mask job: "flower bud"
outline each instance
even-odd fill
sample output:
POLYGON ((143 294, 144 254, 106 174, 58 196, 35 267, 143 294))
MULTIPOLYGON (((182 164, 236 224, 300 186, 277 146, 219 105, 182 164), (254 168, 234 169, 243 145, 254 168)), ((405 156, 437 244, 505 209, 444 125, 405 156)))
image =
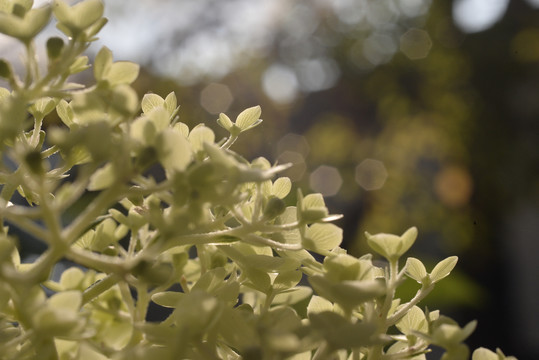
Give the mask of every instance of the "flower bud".
POLYGON ((417 228, 413 227, 409 229, 401 236, 383 233, 372 235, 366 232, 367 242, 372 249, 390 261, 395 261, 407 251, 412 246, 416 239, 417 235, 417 228))
POLYGON ((46 46, 48 58, 51 60, 57 59, 61 54, 64 47, 64 42, 61 38, 57 37, 52 37, 47 40, 46 46))
POLYGON ((271 197, 270 197, 264 209, 263 214, 264 218, 268 220, 274 219, 275 218, 280 215, 284 212, 286 208, 286 203, 285 205, 284 201, 277 197, 273 196, 271 197))

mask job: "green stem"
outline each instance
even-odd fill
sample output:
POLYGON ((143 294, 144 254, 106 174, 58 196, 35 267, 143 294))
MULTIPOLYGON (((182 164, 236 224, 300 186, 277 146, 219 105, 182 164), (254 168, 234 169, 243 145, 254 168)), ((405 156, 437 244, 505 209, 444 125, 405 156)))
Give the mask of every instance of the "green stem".
MULTIPOLYGON (((389 326, 387 324, 387 318, 394 298, 396 287, 398 283, 398 259, 389 259, 389 269, 388 282, 386 296, 378 314, 378 328, 377 332, 380 334, 386 334, 389 326)), ((378 360, 382 359, 383 355, 383 344, 379 344, 371 347, 368 353, 368 360, 378 360)))
MULTIPOLYGON (((53 66, 45 76, 38 81, 29 93, 31 99, 42 93, 43 89, 49 85, 55 78, 62 75, 62 72, 66 71, 72 63, 76 57, 82 53, 88 46, 87 44, 83 43, 78 43, 77 44, 75 40, 71 40, 68 44, 64 53, 60 61, 53 66)), ((58 82, 52 86, 56 89, 60 89, 64 82, 58 82)))
POLYGON ((117 284, 119 285, 121 295, 123 300, 127 307, 132 318, 133 320, 135 317, 135 304, 128 285, 125 281, 121 281, 117 284))
POLYGON ((119 275, 113 274, 109 274, 104 278, 95 283, 89 287, 83 292, 82 299, 82 305, 83 305, 93 300, 116 284, 117 284, 120 279, 119 275))
POLYGON ((430 293, 435 286, 432 284, 428 286, 423 286, 410 301, 403 306, 390 317, 386 321, 386 326, 388 327, 393 325, 399 321, 410 309, 418 303, 430 293))
POLYGON ((231 135, 221 147, 223 149, 229 149, 235 142, 238 138, 238 136, 236 135, 231 135))
POLYGON ((105 211, 108 207, 116 202, 119 198, 123 197, 122 187, 117 184, 113 184, 113 185, 99 194, 77 218, 67 227, 62 231, 63 238, 70 244, 77 240, 80 235, 93 223, 95 219, 105 211))
POLYGON ((49 235, 46 229, 36 223, 23 215, 14 215, 10 212, 7 212, 1 215, 9 222, 13 224, 27 233, 39 239, 44 241, 48 240, 49 235))
POLYGON ((389 263, 389 276, 386 296, 383 304, 381 308, 379 316, 381 323, 382 329, 384 333, 387 328, 385 324, 386 320, 394 298, 397 283, 398 273, 398 260, 391 260, 389 263))
POLYGON ((140 284, 137 288, 137 298, 135 310, 135 319, 134 317, 135 322, 144 322, 149 304, 150 300, 150 296, 148 292, 147 284, 140 284))
POLYGON ((262 310, 262 314, 266 313, 270 308, 272 302, 276 294, 274 292, 272 287, 267 295, 266 293, 266 296, 262 310))
POLYGON ((42 126, 43 121, 43 117, 39 116, 34 119, 34 127, 32 135, 30 141, 30 146, 33 148, 37 149, 37 148, 39 141, 39 137, 42 126))
POLYGON ((104 255, 75 247, 71 247, 65 254, 65 257, 86 267, 98 270, 102 272, 109 273, 124 274, 138 262, 134 259, 129 261, 121 259, 117 257, 104 255))
POLYGON ((48 277, 53 266, 62 258, 64 254, 64 250, 62 248, 54 247, 49 247, 34 263, 30 270, 26 272, 17 272, 16 275, 19 281, 24 282, 31 283, 29 284, 45 281, 48 277))
POLYGON ((27 55, 26 64, 25 87, 29 87, 32 83, 32 79, 37 79, 38 74, 36 70, 37 66, 35 50, 35 46, 33 41, 25 42, 27 55))
POLYGON ((62 234, 62 228, 59 213, 56 209, 52 207, 50 193, 47 191, 45 181, 41 181, 39 186, 39 190, 40 204, 42 217, 46 227, 49 231, 49 241, 52 246, 60 247, 60 251, 65 252, 67 249, 67 245, 64 241, 62 234))

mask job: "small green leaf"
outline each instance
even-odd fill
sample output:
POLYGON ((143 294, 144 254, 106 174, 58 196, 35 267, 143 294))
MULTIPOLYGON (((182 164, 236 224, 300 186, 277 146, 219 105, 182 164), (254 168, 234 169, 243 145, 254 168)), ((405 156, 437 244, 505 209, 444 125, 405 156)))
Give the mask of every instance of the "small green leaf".
POLYGON ((76 267, 72 267, 65 270, 62 274, 60 278, 60 283, 63 289, 67 289, 72 290, 78 289, 82 282, 84 278, 84 272, 80 268, 76 267))
POLYGON ((279 273, 273 282, 273 287, 274 291, 276 290, 280 291, 292 288, 300 282, 302 278, 302 272, 298 270, 293 270, 291 271, 284 271, 279 273))
POLYGON ((411 334, 415 331, 423 333, 428 333, 428 324, 425 315, 421 309, 417 306, 413 306, 396 324, 396 326, 403 334, 407 335, 411 334))
POLYGON ((47 300, 46 304, 38 309, 32 317, 34 329, 42 336, 46 337, 61 336, 76 335, 77 329, 81 330, 85 320, 77 315, 82 302, 82 295, 80 291, 64 291, 53 295, 47 300))
POLYGON ((220 303, 218 299, 200 290, 195 290, 183 296, 171 317, 175 320, 176 326, 181 328, 188 329, 190 334, 199 336, 203 334, 211 328, 217 325, 220 314, 222 310, 222 303, 220 303))
POLYGON ((169 128, 170 123, 170 119, 165 108, 157 108, 147 114, 148 117, 152 122, 155 126, 157 132, 160 132, 164 130, 169 128))
POLYGON ((99 92, 95 91, 91 91, 89 92, 73 94, 73 99, 70 104, 75 114, 75 122, 82 125, 106 120, 108 116, 106 109, 107 105, 99 92))
POLYGON ((154 142, 157 132, 155 126, 149 118, 145 116, 143 116, 134 120, 130 128, 130 136, 141 144, 145 146, 151 146, 154 142))
POLYGON ((301 301, 306 299, 312 295, 312 288, 305 286, 298 286, 279 292, 274 298, 271 305, 292 305, 300 302, 301 301))
POLYGON ((94 41, 98 39, 94 37, 108 22, 108 19, 103 17, 102 17, 85 30, 86 37, 88 42, 94 41))
POLYGON ((401 249, 402 253, 406 252, 414 243, 415 242, 418 235, 418 231, 416 227, 412 227, 405 231, 405 232, 401 237, 401 243, 402 241, 401 249))
MULTIPOLYGON (((398 355, 404 354, 411 351, 410 349, 413 349, 412 345, 407 341, 398 341, 394 343, 394 344, 390 346, 386 353, 387 355, 400 354, 398 355)), ((405 358, 408 360, 426 360, 426 356, 424 354, 420 354, 415 356, 405 358)))
POLYGON ((208 271, 203 274, 194 285, 191 289, 191 291, 197 290, 201 290, 211 294, 219 287, 223 285, 224 278, 227 274, 225 269, 223 267, 219 267, 208 271))
MULTIPOLYGON (((300 244, 302 240, 301 233, 297 228, 292 230, 282 231, 271 234, 272 239, 285 244, 300 244)), ((275 219, 275 223, 280 225, 289 224, 293 223, 297 221, 297 214, 296 207, 287 207, 284 212, 275 219)), ((291 252, 290 255, 291 256, 299 255, 302 251, 297 252, 291 252)))
POLYGON ((138 141, 142 144, 147 146, 154 145, 156 137, 159 133, 168 128, 169 124, 169 118, 164 108, 155 108, 155 109, 144 115, 134 120, 131 125, 130 132, 131 137, 138 141))
POLYGON ((166 291, 162 292, 156 293, 151 296, 152 301, 161 306, 169 308, 175 308, 185 294, 180 292, 172 291, 166 291))
POLYGON ((323 195, 319 193, 315 193, 313 194, 309 194, 304 197, 302 202, 304 209, 317 208, 325 208, 326 206, 324 200, 323 195))
POLYGON ((259 291, 267 294, 271 287, 271 281, 269 276, 266 272, 261 270, 254 267, 243 267, 243 273, 249 280, 241 284, 259 291))
POLYGON ((323 312, 327 311, 332 312, 334 307, 332 303, 328 300, 320 296, 314 295, 313 295, 308 305, 307 310, 307 314, 309 315, 323 312))
POLYGON ((157 146, 156 146, 159 159, 165 169, 169 171, 175 171, 179 172, 184 171, 192 160, 192 150, 191 145, 183 135, 173 129, 167 129, 160 134, 157 139, 157 146))
POLYGON ((74 290, 69 291, 65 291, 55 294, 48 299, 48 305, 56 309, 61 311, 74 312, 78 311, 82 303, 82 295, 80 291, 74 290))
POLYGON ((225 308, 222 314, 219 324, 220 330, 220 334, 223 338, 225 342, 231 346, 240 350, 244 350, 259 345, 259 338, 254 325, 253 321, 254 316, 251 308, 247 305, 243 305, 237 308, 225 308))
POLYGON ((430 278, 433 283, 437 282, 449 275, 450 273, 456 265, 458 260, 458 256, 451 256, 439 262, 434 268, 430 274, 430 278))
POLYGON ((80 56, 76 58, 76 59, 71 65, 69 68, 69 74, 73 75, 74 74, 81 72, 89 68, 91 66, 89 65, 88 64, 88 57, 86 56, 80 56))
POLYGON ((220 286, 216 289, 213 293, 218 299, 228 306, 235 306, 238 302, 238 298, 240 291, 240 286, 239 282, 231 280, 227 280, 225 283, 221 282, 220 286))
POLYGON ((342 241, 342 229, 333 224, 320 224, 316 223, 308 227, 302 243, 306 249, 321 253, 332 250, 340 245, 342 241))
POLYGON ((401 236, 391 234, 379 233, 381 234, 372 235, 367 232, 365 233, 367 238, 368 245, 376 252, 383 256, 390 261, 395 261, 407 251, 413 244, 417 236, 417 229, 413 227, 409 229, 401 236))
POLYGON ((120 61, 112 63, 112 64, 106 73, 104 79, 108 81, 111 86, 121 85, 122 84, 130 84, 134 82, 137 78, 139 73, 139 65, 135 63, 127 61, 120 61))
POLYGON ((114 167, 112 163, 107 163, 106 165, 98 169, 91 177, 87 188, 90 191, 95 191, 104 189, 109 187, 115 182, 116 175, 114 167))
POLYGON ((453 347, 459 344, 469 337, 476 327, 478 322, 474 320, 470 322, 462 328, 452 320, 444 317, 441 317, 433 323, 432 337, 433 343, 448 349, 453 347))
POLYGON ((127 85, 119 85, 114 87, 110 101, 110 105, 117 111, 122 115, 128 116, 136 113, 139 109, 138 95, 135 90, 131 87, 127 85))
POLYGON ((29 10, 23 17, 20 17, 15 14, 11 14, 0 12, 0 33, 16 38, 26 43, 36 36, 48 23, 51 15, 51 7, 48 5, 42 7, 29 10))
POLYGON ((234 125, 233 123, 227 115, 223 113, 222 112, 219 116, 218 120, 217 118, 217 123, 222 127, 230 132, 231 130, 234 125))
MULTIPOLYGON (((111 321, 107 321, 107 325, 102 328, 99 333, 96 337, 96 340, 103 344, 105 346, 109 348, 114 350, 119 351, 124 348, 132 337, 133 329, 133 325, 129 322, 111 321)), ((80 359, 86 359, 81 350, 80 359)), ((102 360, 100 357, 94 360, 102 360)), ((105 357, 105 360, 111 358, 105 357)), ((84 341, 81 345, 85 345, 84 341)))
POLYGON ((54 13, 59 22, 57 27, 69 36, 75 36, 95 23, 103 16, 104 6, 101 0, 84 0, 72 6, 71 7, 61 0, 54 0, 54 13))
POLYGON ((176 96, 174 92, 171 92, 166 96, 164 106, 165 108, 169 113, 171 115, 178 111, 177 99, 176 96))
POLYGON ((91 245, 91 249, 95 251, 102 251, 114 242, 117 241, 114 234, 117 227, 115 221, 110 218, 107 218, 99 224, 96 228, 95 235, 91 245))
POLYGON ((363 303, 385 294, 386 290, 384 285, 378 281, 346 281, 335 283, 319 275, 314 275, 308 279, 314 290, 321 296, 333 302, 338 304, 345 309, 351 310, 363 303))
POLYGON ((282 177, 280 178, 279 178, 273 183, 271 193, 275 196, 281 199, 285 198, 289 193, 291 189, 291 180, 287 177, 282 177))
POLYGON ((257 121, 258 121, 261 114, 261 110, 260 106, 256 106, 247 109, 241 112, 238 116, 236 120, 235 125, 239 127, 242 132, 252 127, 257 125, 257 121))
POLYGON ((29 109, 30 113, 35 116, 34 117, 42 119, 43 118, 48 114, 55 109, 56 104, 55 100, 49 97, 44 97, 39 99, 32 104, 29 109))
POLYGON ((188 138, 189 132, 189 128, 185 123, 181 122, 178 122, 173 125, 173 129, 175 129, 175 131, 179 131, 185 138, 188 138))
POLYGON ((56 110, 58 115, 64 124, 70 127, 74 124, 74 114, 73 110, 67 101, 66 101, 62 99, 58 104, 56 107, 56 110))
POLYGON ((350 255, 346 254, 340 254, 334 255, 326 256, 323 263, 324 269, 327 271, 326 276, 333 281, 338 282, 348 280, 359 280, 360 268, 360 261, 356 258, 350 255))
POLYGON ((215 135, 213 131, 209 128, 202 124, 199 124, 193 128, 189 134, 188 138, 192 146, 194 152, 198 152, 204 150, 204 143, 214 144, 215 140, 215 135))
POLYGON ((227 168, 233 169, 237 168, 238 164, 236 160, 231 156, 229 155, 222 149, 215 144, 208 142, 204 142, 203 147, 206 152, 210 158, 217 163, 227 168))
POLYGON ((165 102, 165 100, 160 96, 156 94, 148 93, 149 94, 145 94, 142 100, 141 105, 143 113, 147 114, 154 109, 157 108, 162 107, 165 102))
POLYGON ((406 274, 410 277, 415 280, 419 283, 422 283, 428 274, 427 275, 426 269, 422 262, 418 259, 411 257, 410 256, 407 260, 406 265, 406 274))
POLYGON ((94 76, 97 81, 103 81, 106 77, 110 69, 113 62, 113 56, 111 50, 104 46, 97 54, 95 58, 93 66, 94 76))
POLYGON ((326 208, 322 194, 317 193, 308 195, 304 197, 303 196, 300 189, 298 189, 298 199, 297 201, 298 219, 305 223, 311 223, 316 222, 328 216, 328 209, 326 208))
POLYGON ((95 235, 95 231, 94 229, 90 229, 78 238, 74 245, 78 247, 80 247, 84 249, 91 249, 91 247, 94 241, 95 235))

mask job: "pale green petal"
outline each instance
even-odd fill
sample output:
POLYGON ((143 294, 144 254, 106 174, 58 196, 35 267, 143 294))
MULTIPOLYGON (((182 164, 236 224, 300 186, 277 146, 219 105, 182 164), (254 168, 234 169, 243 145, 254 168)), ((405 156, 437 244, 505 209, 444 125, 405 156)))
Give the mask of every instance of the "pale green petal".
POLYGON ((134 82, 137 78, 139 73, 140 66, 136 63, 125 61, 121 61, 117 62, 114 62, 110 67, 103 80, 107 80, 110 84, 112 86, 123 84, 130 84, 134 82))
POLYGON ((191 145, 182 134, 172 129, 168 129, 163 131, 158 138, 156 146, 159 158, 165 169, 169 171, 183 171, 191 161, 193 155, 191 145))
POLYGON ((418 259, 411 257, 407 259, 406 266, 406 273, 413 279, 420 283, 423 281, 423 280, 427 275, 426 269, 422 262, 418 259))
POLYGON ((93 68, 94 76, 96 80, 101 81, 105 79, 108 73, 113 62, 113 56, 111 50, 106 47, 102 47, 96 56, 94 61, 93 68))
POLYGON ((414 305, 396 324, 397 328, 405 335, 413 334, 414 330, 423 333, 428 333, 428 324, 425 315, 422 310, 418 307, 414 305))
POLYGON ((439 281, 449 275, 450 273, 456 265, 458 260, 458 256, 451 256, 439 262, 434 268, 430 274, 431 281, 434 283, 439 281))
POLYGON ((247 109, 241 112, 238 116, 235 123, 242 131, 246 130, 255 124, 259 119, 261 114, 261 110, 260 106, 256 106, 247 109))
POLYGON ((156 94, 154 94, 148 93, 150 94, 145 94, 143 98, 141 103, 142 111, 146 114, 147 114, 154 109, 162 106, 165 102, 165 100, 160 96, 156 94))
POLYGON ((319 223, 311 225, 307 230, 303 244, 306 249, 311 250, 317 252, 323 252, 331 250, 335 248, 341 244, 342 240, 342 229, 337 226, 333 224, 317 224, 319 223))

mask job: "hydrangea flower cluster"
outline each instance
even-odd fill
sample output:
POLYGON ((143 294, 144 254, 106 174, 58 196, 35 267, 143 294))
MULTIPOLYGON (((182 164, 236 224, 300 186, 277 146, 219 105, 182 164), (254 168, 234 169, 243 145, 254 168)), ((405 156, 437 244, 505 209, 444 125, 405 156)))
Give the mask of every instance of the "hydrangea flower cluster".
MULTIPOLYGON (((101 0, 86 0, 71 6, 59 0, 35 9, 31 0, 1 0, 0 5, 0 32, 21 41, 25 48, 24 77, 17 74, 10 63, 0 59, 0 75, 10 86, 0 89, 0 184, 0 333, 0 358, 5 359, 229 359, 262 360, 379 359, 423 359, 433 345, 445 349, 444 360, 461 360, 470 356, 464 341, 476 327, 473 321, 463 327, 438 312, 421 309, 418 303, 456 266, 457 257, 446 258, 428 272, 420 259, 402 257, 416 240, 417 230, 412 227, 402 235, 366 234, 371 249, 386 260, 385 265, 375 265, 371 253, 356 259, 341 248, 342 230, 331 222, 340 217, 329 213, 321 194, 292 194, 291 180, 277 175, 289 165, 273 165, 264 157, 250 161, 230 149, 238 137, 260 124, 261 107, 246 108, 234 121, 222 113, 216 121, 228 134, 218 141, 213 130, 201 124, 191 128, 179 119, 176 95, 145 94, 141 100, 131 85, 138 77, 139 65, 115 60, 109 48, 99 50, 92 67, 95 84, 88 87, 68 81, 72 75, 91 68, 84 53, 106 21, 101 0), (22 264, 11 227, 17 227, 48 247, 34 263, 22 264), (46 73, 37 61, 34 38, 54 16, 65 38, 53 37, 46 42, 46 73), (396 298, 396 289, 406 277, 418 282, 417 294, 411 299, 396 298), (169 311, 163 321, 147 321, 148 309, 151 302, 169 311), (58 282, 51 280, 51 271, 63 258, 77 264, 63 272, 58 282), (78 213, 73 205, 90 198, 86 207, 78 213), (16 193, 27 201, 15 204, 16 193)), ((499 360, 511 358, 482 348, 473 352, 473 360, 499 360)))

